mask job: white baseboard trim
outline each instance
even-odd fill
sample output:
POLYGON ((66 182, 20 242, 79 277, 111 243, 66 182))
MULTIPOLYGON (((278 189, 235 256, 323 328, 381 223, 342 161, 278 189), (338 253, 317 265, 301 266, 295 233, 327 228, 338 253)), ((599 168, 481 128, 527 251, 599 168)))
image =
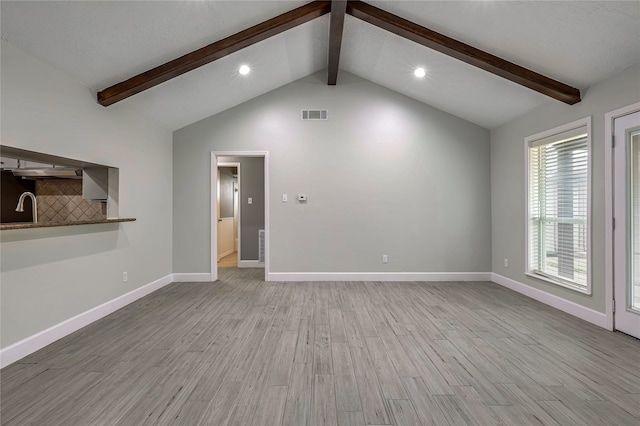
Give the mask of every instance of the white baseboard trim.
POLYGON ((3 368, 48 345, 94 322, 143 297, 173 282, 172 275, 170 274, 166 276, 86 311, 49 328, 0 350, 0 368, 3 368))
POLYGON ((207 282, 211 281, 211 273, 172 273, 173 282, 207 282))
POLYGON ((269 281, 491 281, 491 272, 367 272, 363 273, 355 272, 269 272, 267 279, 269 281))
POLYGON ((262 263, 257 260, 240 260, 238 263, 238 267, 241 268, 264 268, 266 264, 262 263))
POLYGON ((218 261, 223 258, 227 256, 236 252, 234 249, 232 249, 218 255, 218 261))
POLYGON ((606 314, 591 309, 549 293, 524 284, 493 272, 492 277, 492 281, 498 284, 508 288, 533 299, 591 323, 600 327, 607 328, 607 319, 606 314))

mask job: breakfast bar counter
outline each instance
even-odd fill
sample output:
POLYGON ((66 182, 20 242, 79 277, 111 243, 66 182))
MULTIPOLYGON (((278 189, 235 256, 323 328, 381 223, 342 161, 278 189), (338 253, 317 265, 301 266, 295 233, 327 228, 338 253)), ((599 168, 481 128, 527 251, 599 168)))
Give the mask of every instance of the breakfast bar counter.
POLYGON ((105 219, 93 220, 77 221, 55 222, 46 222, 38 223, 26 222, 12 223, 0 224, 0 231, 18 229, 42 228, 51 227, 73 226, 80 225, 103 224, 137 221, 135 218, 119 218, 117 219, 105 219))

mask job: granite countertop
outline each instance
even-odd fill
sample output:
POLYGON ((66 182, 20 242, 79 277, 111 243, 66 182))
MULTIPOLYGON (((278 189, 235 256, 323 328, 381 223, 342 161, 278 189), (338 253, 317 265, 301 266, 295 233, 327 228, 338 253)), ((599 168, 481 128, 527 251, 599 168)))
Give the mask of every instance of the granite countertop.
POLYGON ((136 221, 136 218, 120 218, 116 219, 90 220, 83 221, 63 222, 46 222, 38 223, 26 222, 14 223, 0 224, 0 230, 24 229, 37 228, 55 227, 68 226, 111 223, 128 222, 136 221))

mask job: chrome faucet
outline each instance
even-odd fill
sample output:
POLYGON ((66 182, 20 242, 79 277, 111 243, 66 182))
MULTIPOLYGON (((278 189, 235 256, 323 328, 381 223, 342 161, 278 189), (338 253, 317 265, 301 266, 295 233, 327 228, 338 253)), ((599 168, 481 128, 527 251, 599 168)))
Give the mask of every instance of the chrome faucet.
POLYGON ((24 212, 24 200, 27 196, 31 198, 32 200, 33 222, 33 223, 37 223, 37 205, 36 196, 32 193, 27 191, 27 192, 22 193, 19 198, 18 204, 16 210, 18 212, 24 212))

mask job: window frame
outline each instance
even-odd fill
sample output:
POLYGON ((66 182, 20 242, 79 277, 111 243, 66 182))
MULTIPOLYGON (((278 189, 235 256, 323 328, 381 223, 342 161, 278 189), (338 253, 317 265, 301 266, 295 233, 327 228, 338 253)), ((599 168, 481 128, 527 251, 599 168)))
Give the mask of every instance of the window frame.
POLYGON ((524 139, 525 157, 525 202, 526 208, 525 213, 526 217, 525 226, 525 275, 541 281, 546 282, 584 294, 592 295, 592 259, 593 255, 592 238, 592 201, 593 197, 592 190, 592 118, 589 116, 527 137, 524 139), (531 269, 531 248, 530 244, 532 235, 531 222, 530 167, 530 157, 531 143, 552 137, 586 126, 587 132, 587 195, 586 252, 587 274, 585 287, 574 282, 531 269))

